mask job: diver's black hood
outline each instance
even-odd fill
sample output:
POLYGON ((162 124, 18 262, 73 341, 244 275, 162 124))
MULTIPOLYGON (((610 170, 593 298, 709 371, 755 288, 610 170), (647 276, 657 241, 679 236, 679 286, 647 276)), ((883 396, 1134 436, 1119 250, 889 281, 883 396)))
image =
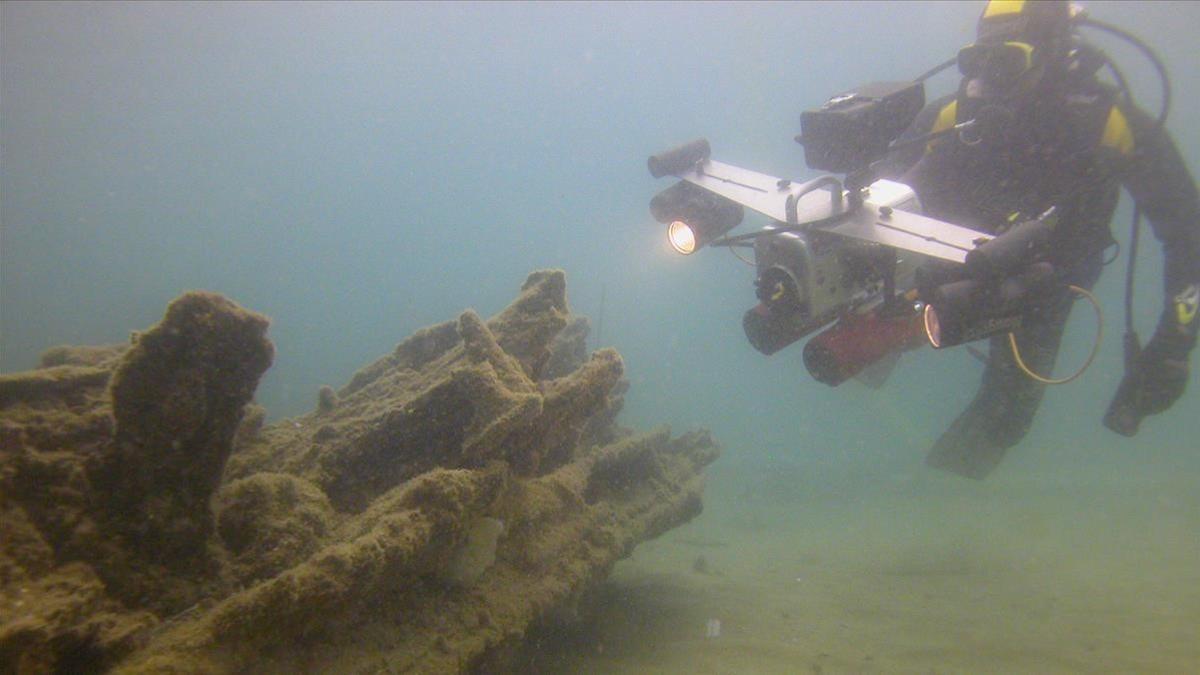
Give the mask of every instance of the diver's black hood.
POLYGON ((1052 50, 1069 42, 1071 23, 1071 12, 1070 3, 1064 0, 989 0, 977 24, 976 40, 981 43, 994 43, 1006 41, 1019 41, 1032 45, 1037 49, 1052 50))
POLYGON ((981 44, 997 44, 1009 41, 1021 42, 1033 47, 1033 66, 1020 82, 1005 88, 983 80, 961 79, 956 97, 958 121, 979 119, 974 137, 988 144, 1004 141, 1013 123, 1033 112, 1033 107, 1053 100, 1057 85, 1064 82, 1071 43, 1071 7, 1065 0, 989 0, 977 24, 976 43, 981 44))

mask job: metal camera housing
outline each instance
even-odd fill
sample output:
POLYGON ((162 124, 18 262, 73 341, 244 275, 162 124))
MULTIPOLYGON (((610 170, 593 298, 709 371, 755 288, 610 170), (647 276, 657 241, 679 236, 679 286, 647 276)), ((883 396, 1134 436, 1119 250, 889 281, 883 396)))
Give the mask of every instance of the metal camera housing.
MULTIPOLYGON (((869 308, 884 301, 886 290, 894 286, 904 288, 913 286, 916 269, 929 257, 920 253, 903 251, 871 241, 852 239, 818 228, 796 231, 778 224, 763 229, 753 241, 757 274, 755 284, 759 305, 746 312, 742 321, 747 338, 758 351, 770 355, 833 321, 846 312, 869 308)), ((920 211, 920 204, 911 188, 898 183, 886 182, 871 192, 873 203, 891 218, 898 211, 913 213, 920 211)))

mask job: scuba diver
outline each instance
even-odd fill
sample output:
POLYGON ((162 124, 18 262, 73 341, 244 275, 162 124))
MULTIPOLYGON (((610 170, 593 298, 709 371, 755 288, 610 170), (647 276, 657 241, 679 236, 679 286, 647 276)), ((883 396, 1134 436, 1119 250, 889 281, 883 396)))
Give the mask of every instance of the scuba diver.
POLYGON ((1141 348, 1127 318, 1126 371, 1103 423, 1118 434, 1134 436, 1143 417, 1167 411, 1183 394, 1188 380, 1188 358, 1197 341, 1197 304, 1200 299, 1200 199, 1193 179, 1162 124, 1166 112, 1157 120, 1130 103, 1128 91, 1101 83, 1095 74, 1107 60, 1072 37, 1072 5, 1060 0, 990 0, 979 18, 976 41, 961 50, 956 61, 963 78, 956 94, 928 105, 899 141, 920 137, 974 119, 973 128, 935 138, 889 160, 887 176, 913 187, 930 217, 997 235, 1012 225, 1051 211, 1057 219, 1047 254, 1064 283, 1059 291, 1039 295, 1014 337, 1025 363, 1016 361, 1005 337, 992 337, 978 394, 936 442, 926 461, 932 466, 972 478, 983 479, 1028 432, 1046 386, 1028 375, 1052 371, 1074 296, 1067 284, 1089 290, 1099 277, 1106 252, 1115 242, 1108 228, 1123 185, 1135 200, 1134 247, 1138 214, 1147 216, 1164 253, 1165 307, 1151 340, 1141 348))

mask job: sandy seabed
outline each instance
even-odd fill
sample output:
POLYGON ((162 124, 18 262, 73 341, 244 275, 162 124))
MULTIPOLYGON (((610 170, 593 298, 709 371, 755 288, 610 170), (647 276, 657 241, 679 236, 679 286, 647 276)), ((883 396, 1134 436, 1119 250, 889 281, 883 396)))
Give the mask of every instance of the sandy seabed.
POLYGON ((572 673, 1200 673, 1200 493, 1195 472, 1133 473, 1099 466, 1084 474, 1001 472, 981 484, 917 467, 910 474, 822 477, 784 464, 757 468, 711 467, 705 512, 693 522, 641 547, 618 565, 605 589, 598 618, 581 636, 539 655, 539 671, 572 673), (720 622, 719 636, 711 637, 714 619, 720 622))

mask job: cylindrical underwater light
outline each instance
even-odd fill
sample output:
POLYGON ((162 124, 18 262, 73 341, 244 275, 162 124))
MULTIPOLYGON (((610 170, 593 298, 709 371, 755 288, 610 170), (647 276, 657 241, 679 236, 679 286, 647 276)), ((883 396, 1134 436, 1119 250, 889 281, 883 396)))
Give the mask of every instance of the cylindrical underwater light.
POLYGON ((701 138, 662 153, 652 156, 648 160, 648 167, 651 174, 654 178, 660 178, 666 175, 680 175, 695 168, 699 164, 705 162, 712 155, 708 140, 701 138))
POLYGON ((681 181, 656 195, 650 203, 650 212, 657 221, 668 225, 668 239, 673 249, 682 254, 690 254, 723 235, 738 225, 744 216, 742 206, 728 199, 685 181, 681 181))
POLYGON ((1020 223, 996 237, 981 244, 967 253, 964 263, 964 269, 969 277, 977 279, 995 278, 1018 273, 1029 265, 1030 261, 1038 259, 1050 244, 1057 220, 1052 210, 1041 217, 1020 223))
POLYGON ((1055 279, 1053 267, 1047 263, 1036 263, 1017 274, 994 283, 969 279, 944 284, 935 289, 923 312, 923 324, 925 335, 934 348, 945 348, 1016 330, 1022 324, 1025 314, 1038 304, 1040 299, 1050 296, 1061 283, 1055 279))

